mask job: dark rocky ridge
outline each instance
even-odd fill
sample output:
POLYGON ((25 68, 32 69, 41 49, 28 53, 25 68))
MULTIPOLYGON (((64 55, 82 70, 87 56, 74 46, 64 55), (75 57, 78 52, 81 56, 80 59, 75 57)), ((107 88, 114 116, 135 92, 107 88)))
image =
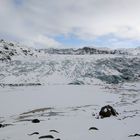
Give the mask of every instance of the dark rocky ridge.
POLYGON ((87 54, 91 55, 96 54, 116 54, 127 55, 129 54, 125 51, 119 50, 112 50, 107 48, 103 48, 89 47, 82 47, 84 48, 72 49, 74 48, 62 49, 56 49, 52 48, 48 49, 41 49, 39 50, 48 54, 54 54, 69 55, 83 55, 87 54))
POLYGON ((87 55, 100 54, 109 54, 124 55, 140 55, 140 47, 124 49, 123 48, 121 49, 117 49, 103 48, 90 46, 86 46, 82 48, 65 48, 63 49, 59 48, 61 49, 56 48, 40 49, 39 48, 39 52, 43 52, 49 54, 53 54, 68 55, 84 55, 89 54, 87 55))

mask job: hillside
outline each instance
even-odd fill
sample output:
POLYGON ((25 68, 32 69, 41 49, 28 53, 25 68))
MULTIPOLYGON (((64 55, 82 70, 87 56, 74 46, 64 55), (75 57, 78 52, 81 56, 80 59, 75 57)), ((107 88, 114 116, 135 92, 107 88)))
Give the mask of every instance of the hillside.
POLYGON ((15 58, 20 58, 18 59, 22 58, 33 57, 37 57, 37 53, 38 54, 36 50, 25 46, 21 45, 17 43, 5 41, 2 39, 0 41, 0 61, 9 61, 14 59, 15 58))

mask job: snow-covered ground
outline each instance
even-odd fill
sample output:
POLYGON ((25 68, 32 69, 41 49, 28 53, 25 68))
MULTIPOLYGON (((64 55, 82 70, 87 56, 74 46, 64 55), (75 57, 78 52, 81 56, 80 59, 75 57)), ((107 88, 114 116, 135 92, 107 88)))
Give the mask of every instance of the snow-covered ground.
POLYGON ((94 140, 92 139, 101 140, 131 140, 133 139, 138 140, 140 132, 140 81, 140 55, 130 55, 110 54, 78 55, 48 54, 16 44, 6 42, 2 40, 0 43, 0 140, 37 140, 42 136, 49 135, 53 136, 55 140, 94 140), (100 109, 105 105, 111 105, 120 114, 107 118, 101 119, 99 115, 100 109), (32 123, 32 119, 39 119, 40 123, 32 123), (92 127, 95 127, 99 130, 88 130, 92 127))
POLYGON ((12 124, 8 126, 0 129, 0 139, 9 140, 35 140, 44 135, 52 135, 56 138, 60 138, 62 140, 90 140, 94 139, 103 140, 101 139, 110 140, 124 140, 139 139, 139 137, 127 137, 140 132, 140 128, 139 124, 140 118, 140 83, 128 83, 123 85, 117 85, 113 86, 109 85, 77 85, 79 86, 69 85, 65 86, 61 85, 44 86, 32 87, 10 87, 0 89, 0 122, 4 124, 12 124), (105 104, 111 104, 116 110, 120 114, 116 117, 105 118, 103 119, 97 117, 102 106, 107 105, 105 104), (35 124, 31 122, 32 119, 38 119, 42 122, 35 124), (31 136, 27 134, 30 134, 34 132, 39 132, 39 134, 31 136), (95 127, 100 130, 89 130, 90 127, 95 127), (50 132, 50 130, 56 130, 60 133, 50 132))

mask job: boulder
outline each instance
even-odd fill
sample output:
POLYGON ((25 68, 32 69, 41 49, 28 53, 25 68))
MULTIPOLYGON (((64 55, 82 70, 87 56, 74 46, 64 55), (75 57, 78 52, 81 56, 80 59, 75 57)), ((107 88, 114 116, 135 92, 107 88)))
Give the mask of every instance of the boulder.
POLYGON ((112 116, 117 116, 118 114, 115 109, 111 106, 109 105, 105 105, 107 106, 102 107, 99 113, 99 116, 100 114, 101 118, 104 118, 112 116))
POLYGON ((137 133, 133 135, 129 135, 128 137, 133 137, 140 136, 140 134, 137 134, 137 133))
POLYGON ((35 135, 39 135, 39 132, 34 132, 30 134, 27 134, 30 136, 35 135))
POLYGON ((33 123, 39 123, 41 121, 37 119, 33 119, 32 122, 33 123))
POLYGON ((43 139, 46 138, 54 139, 54 136, 50 135, 46 135, 44 136, 40 136, 39 139, 43 139))
POLYGON ((100 130, 98 128, 94 127, 90 127, 89 130, 100 130))
POLYGON ((1 124, 0 124, 0 128, 5 127, 1 124))

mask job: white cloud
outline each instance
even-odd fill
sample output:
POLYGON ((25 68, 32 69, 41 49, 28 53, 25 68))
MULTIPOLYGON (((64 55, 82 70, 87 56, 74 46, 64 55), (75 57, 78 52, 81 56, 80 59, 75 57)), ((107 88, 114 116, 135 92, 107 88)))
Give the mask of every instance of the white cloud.
POLYGON ((91 40, 104 35, 112 34, 117 37, 131 39, 136 40, 140 40, 140 17, 139 19, 140 7, 139 9, 140 1, 138 0, 76 0, 78 1, 72 0, 24 0, 21 5, 16 5, 14 0, 0 0, 0 32, 11 35, 16 37, 24 42, 28 42, 29 40, 34 44, 38 39, 38 43, 43 45, 50 45, 59 46, 59 43, 53 39, 53 37, 62 34, 67 36, 70 34, 74 35, 85 40, 91 39, 91 40), (48 38, 51 36, 52 38, 48 38))
POLYGON ((32 39, 31 38, 31 42, 30 40, 27 42, 23 42, 26 44, 30 43, 28 44, 31 46, 36 46, 44 48, 42 47, 47 48, 56 47, 54 48, 60 47, 63 45, 61 44, 52 38, 47 37, 47 36, 40 35, 36 37, 32 39))

